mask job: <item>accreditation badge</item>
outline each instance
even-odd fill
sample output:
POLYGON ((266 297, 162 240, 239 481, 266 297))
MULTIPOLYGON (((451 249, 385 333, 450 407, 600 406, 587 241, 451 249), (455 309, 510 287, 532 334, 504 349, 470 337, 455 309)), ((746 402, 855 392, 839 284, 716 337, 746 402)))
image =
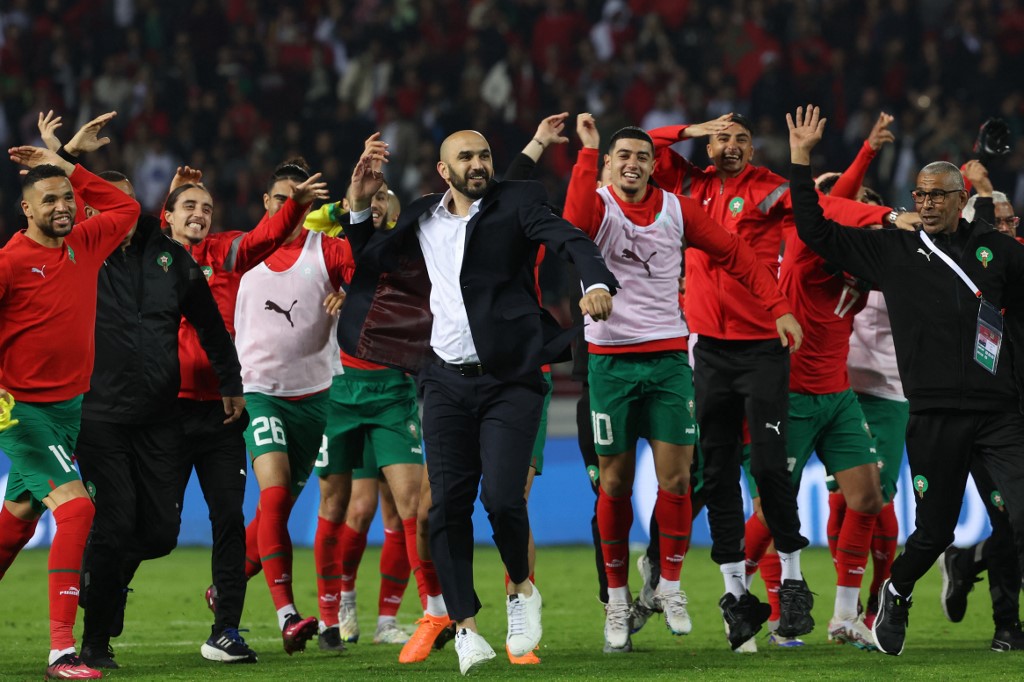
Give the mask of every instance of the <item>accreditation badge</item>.
POLYGON ((992 374, 996 374, 1003 333, 1003 317, 1001 311, 983 298, 979 308, 974 356, 975 362, 992 374))

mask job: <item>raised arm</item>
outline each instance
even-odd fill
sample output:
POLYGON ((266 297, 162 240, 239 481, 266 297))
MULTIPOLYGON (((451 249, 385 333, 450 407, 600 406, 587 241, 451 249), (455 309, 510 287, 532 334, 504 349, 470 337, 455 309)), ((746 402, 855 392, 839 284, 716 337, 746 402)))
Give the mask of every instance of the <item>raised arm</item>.
POLYGON ((598 172, 600 136, 596 126, 596 121, 590 113, 580 113, 577 118, 577 134, 583 145, 578 154, 577 161, 573 168, 562 217, 582 230, 593 239, 597 234, 604 215, 604 205, 596 191, 598 172))
POLYGON ((831 196, 842 197, 856 201, 868 168, 877 153, 885 144, 894 142, 895 137, 889 127, 894 120, 892 115, 882 112, 851 165, 842 173, 832 189, 831 196))
POLYGON ((656 163, 653 175, 656 182, 664 189, 678 193, 685 185, 685 176, 698 171, 686 158, 671 149, 671 145, 682 140, 712 135, 726 128, 731 122, 729 113, 704 123, 661 127, 648 131, 654 141, 656 158, 656 163))
POLYGON ((555 144, 564 144, 568 142, 568 138, 562 135, 567 117, 568 111, 542 118, 533 137, 513 160, 507 169, 504 178, 508 180, 526 180, 531 178, 537 163, 548 147, 555 144))
POLYGON ((819 203, 819 196, 814 187, 810 165, 810 152, 823 135, 826 120, 820 117, 820 109, 809 105, 806 112, 799 106, 795 115, 786 114, 790 135, 791 161, 791 190, 794 218, 799 236, 812 249, 827 260, 836 264, 852 274, 872 282, 882 284, 886 278, 885 241, 896 236, 891 231, 861 230, 847 227, 826 219, 819 203))

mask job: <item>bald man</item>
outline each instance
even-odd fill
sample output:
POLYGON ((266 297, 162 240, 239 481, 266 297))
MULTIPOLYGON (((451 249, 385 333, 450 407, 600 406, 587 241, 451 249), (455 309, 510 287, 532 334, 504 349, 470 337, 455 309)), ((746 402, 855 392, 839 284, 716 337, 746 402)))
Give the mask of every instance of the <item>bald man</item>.
POLYGON ((611 314, 611 296, 618 285, 594 245, 582 232, 553 214, 542 186, 532 182, 495 182, 490 146, 476 131, 459 131, 442 142, 437 170, 450 189, 418 199, 403 212, 393 231, 374 231, 369 202, 381 185, 388 147, 375 132, 355 168, 348 196, 353 212, 349 235, 357 265, 339 327, 340 346, 349 354, 416 373, 424 400, 423 427, 432 503, 430 510, 430 544, 448 613, 457 626, 456 649, 463 675, 496 656, 477 630, 475 615, 481 606, 473 587, 473 508, 478 486, 493 529, 493 536, 508 573, 506 647, 510 655, 521 656, 535 649, 541 637, 540 594, 530 580, 527 555, 529 524, 523 492, 547 386, 542 378, 541 365, 569 359, 568 343, 579 328, 565 330, 538 304, 533 266, 541 245, 576 265, 586 290, 579 306, 598 321, 611 314))

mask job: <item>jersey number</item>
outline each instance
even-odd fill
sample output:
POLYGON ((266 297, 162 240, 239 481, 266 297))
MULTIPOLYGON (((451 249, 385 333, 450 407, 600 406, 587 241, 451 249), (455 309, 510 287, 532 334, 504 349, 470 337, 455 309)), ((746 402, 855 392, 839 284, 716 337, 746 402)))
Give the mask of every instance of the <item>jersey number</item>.
POLYGON ((613 435, 610 417, 609 414, 592 412, 592 425, 594 436, 594 442, 598 445, 609 445, 613 444, 613 435))
POLYGON ((834 312, 837 317, 842 318, 846 315, 859 299, 862 293, 859 290, 845 283, 834 312))
POLYGON ((264 446, 272 443, 276 443, 283 446, 287 446, 284 429, 281 420, 277 417, 272 417, 262 416, 253 419, 251 423, 254 428, 253 435, 254 442, 256 446, 264 446), (269 431, 270 436, 266 437, 269 431))
POLYGON ((73 464, 72 459, 66 452, 62 445, 49 445, 49 449, 53 454, 62 467, 65 473, 71 473, 73 470, 73 464))
POLYGON ((325 434, 322 438, 322 444, 318 454, 317 460, 315 462, 314 466, 320 468, 326 467, 329 461, 328 448, 328 439, 325 434))

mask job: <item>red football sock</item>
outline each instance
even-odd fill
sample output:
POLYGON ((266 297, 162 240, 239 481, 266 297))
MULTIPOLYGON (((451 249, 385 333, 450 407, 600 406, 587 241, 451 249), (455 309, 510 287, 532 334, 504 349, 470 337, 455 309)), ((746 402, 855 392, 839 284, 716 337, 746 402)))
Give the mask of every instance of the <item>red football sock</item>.
POLYGON ((247 580, 259 573, 262 569, 258 544, 258 532, 261 516, 261 510, 258 505, 255 515, 253 519, 246 528, 245 545, 245 572, 247 580))
POLYGON ((1 580, 17 555, 34 534, 38 519, 27 521, 21 519, 8 511, 0 500, 0 578, 1 580))
POLYGON ((608 584, 609 588, 627 587, 628 571, 628 545, 629 533, 633 520, 633 512, 630 494, 612 498, 601 488, 597 505, 597 517, 608 584))
POLYGON ((343 522, 333 522, 319 516, 314 543, 314 554, 317 577, 318 601, 321 622, 327 627, 338 625, 339 598, 341 574, 341 558, 339 538, 343 522))
POLYGON ((761 575, 766 587, 767 597, 771 609, 771 613, 769 617, 769 621, 777 621, 780 617, 779 590, 781 582, 782 571, 779 557, 776 552, 764 553, 759 565, 761 575))
POLYGON ((893 502, 888 502, 877 517, 871 544, 871 551, 873 559, 873 576, 871 586, 871 594, 877 594, 882 583, 889 578, 892 564, 896 555, 898 536, 898 522, 895 512, 893 502))
POLYGON ((691 526, 692 504, 689 494, 682 495, 674 494, 659 488, 655 508, 655 514, 659 529, 659 541, 661 577, 667 580, 678 581, 689 540, 689 531, 691 526))
POLYGON ((287 526, 292 504, 288 489, 282 486, 272 486, 261 491, 260 500, 261 514, 257 534, 259 553, 265 576, 276 610, 294 603, 292 588, 292 565, 293 561, 292 546, 287 526))
POLYGON ((342 529, 341 538, 341 559, 342 563, 341 592, 351 592, 355 590, 355 584, 359 568, 367 543, 367 533, 360 533, 346 524, 342 529))
POLYGON ((417 588, 422 608, 426 609, 426 600, 430 587, 426 578, 421 568, 421 564, 417 549, 417 521, 415 517, 402 520, 406 552, 411 571, 416 580, 417 588))
POLYGON ((839 534, 836 552, 837 586, 860 588, 866 567, 877 514, 866 514, 847 507, 845 513, 842 527, 839 534))
POLYGON ((758 566, 765 554, 772 541, 772 536, 770 531, 757 515, 753 514, 745 524, 745 546, 746 574, 750 576, 757 572, 758 566))
POLYGON ((56 527, 48 558, 51 650, 61 650, 75 647, 73 631, 78 607, 80 580, 83 553, 96 509, 89 498, 78 497, 63 503, 53 511, 56 527))
POLYGON ((830 493, 828 498, 830 511, 827 523, 827 540, 830 553, 835 567, 838 573, 837 556, 837 547, 846 509, 846 500, 842 492, 837 491, 830 493))
POLYGON ((420 571, 422 574, 428 596, 438 596, 442 594, 442 591, 433 560, 420 559, 420 571))
POLYGON ((381 586, 380 584, 378 611, 380 616, 396 616, 398 612, 410 575, 410 566, 405 545, 406 540, 404 531, 385 529, 385 535, 380 558, 381 586))

